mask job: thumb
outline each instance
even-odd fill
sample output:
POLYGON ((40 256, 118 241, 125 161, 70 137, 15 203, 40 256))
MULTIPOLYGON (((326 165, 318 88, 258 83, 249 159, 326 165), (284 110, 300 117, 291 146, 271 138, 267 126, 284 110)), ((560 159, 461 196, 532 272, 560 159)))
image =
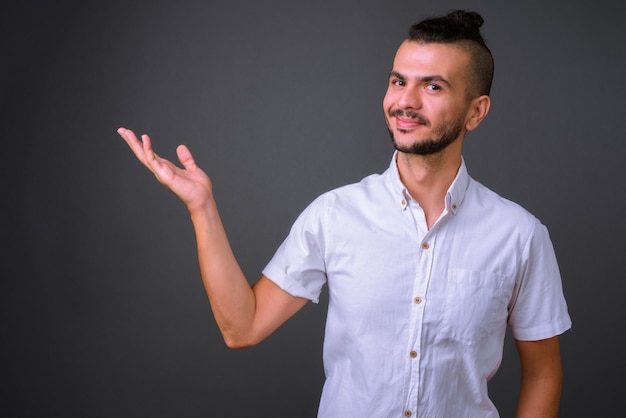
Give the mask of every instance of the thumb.
POLYGON ((187 146, 183 145, 179 145, 176 150, 177 155, 179 160, 183 166, 186 170, 193 171, 197 169, 197 166, 193 157, 187 146))

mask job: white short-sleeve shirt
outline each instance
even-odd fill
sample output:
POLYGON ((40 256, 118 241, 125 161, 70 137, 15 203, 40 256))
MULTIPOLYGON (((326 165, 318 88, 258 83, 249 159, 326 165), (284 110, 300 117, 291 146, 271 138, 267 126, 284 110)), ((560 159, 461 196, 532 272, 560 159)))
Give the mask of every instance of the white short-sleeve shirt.
POLYGON ((400 181, 394 154, 390 167, 381 175, 371 175, 360 182, 325 193, 314 201, 296 220, 290 233, 262 273, 292 295, 317 301, 324 285, 328 286, 329 302, 323 353, 326 378, 319 408, 319 417, 329 418, 372 417, 499 417, 487 393, 487 383, 501 364, 504 337, 507 324, 517 340, 537 340, 559 335, 571 326, 554 251, 546 228, 522 207, 499 196, 469 177, 464 162, 447 193, 444 212, 431 229, 427 229, 424 213, 400 181))

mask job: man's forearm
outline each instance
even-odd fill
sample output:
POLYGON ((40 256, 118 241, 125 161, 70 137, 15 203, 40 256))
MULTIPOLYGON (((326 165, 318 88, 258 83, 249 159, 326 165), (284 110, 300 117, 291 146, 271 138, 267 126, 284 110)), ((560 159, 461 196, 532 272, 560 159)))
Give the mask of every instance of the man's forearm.
POLYGON ((214 200, 210 199, 208 203, 202 208, 197 208, 190 212, 196 236, 199 264, 204 286, 210 302, 213 313, 227 345, 234 348, 245 345, 241 342, 249 339, 246 335, 253 322, 255 310, 255 298, 254 293, 243 273, 233 253, 221 220, 214 200))

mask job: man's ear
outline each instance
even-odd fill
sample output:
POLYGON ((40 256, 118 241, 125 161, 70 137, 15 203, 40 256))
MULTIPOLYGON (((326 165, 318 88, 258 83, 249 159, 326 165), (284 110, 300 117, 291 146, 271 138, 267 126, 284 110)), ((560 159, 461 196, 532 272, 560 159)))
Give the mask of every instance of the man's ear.
POLYGON ((472 131, 479 125, 489 112, 490 104, 490 97, 487 95, 483 95, 473 99, 470 104, 467 116, 465 127, 468 131, 472 131))

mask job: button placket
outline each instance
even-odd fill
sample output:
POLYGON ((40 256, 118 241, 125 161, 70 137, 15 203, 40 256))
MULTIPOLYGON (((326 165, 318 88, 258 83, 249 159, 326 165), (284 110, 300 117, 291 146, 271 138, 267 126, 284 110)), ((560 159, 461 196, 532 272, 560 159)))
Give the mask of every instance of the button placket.
POLYGON ((411 201, 409 206, 413 221, 411 230, 416 234, 411 236, 415 261, 413 295, 407 302, 411 304, 410 332, 407 350, 407 362, 408 372, 407 389, 404 410, 404 416, 411 417, 416 415, 415 411, 417 400, 421 391, 420 384, 420 378, 421 372, 420 367, 422 333, 426 293, 430 279, 436 228, 428 230, 425 222, 425 218, 422 209, 418 206, 414 206, 411 201))

